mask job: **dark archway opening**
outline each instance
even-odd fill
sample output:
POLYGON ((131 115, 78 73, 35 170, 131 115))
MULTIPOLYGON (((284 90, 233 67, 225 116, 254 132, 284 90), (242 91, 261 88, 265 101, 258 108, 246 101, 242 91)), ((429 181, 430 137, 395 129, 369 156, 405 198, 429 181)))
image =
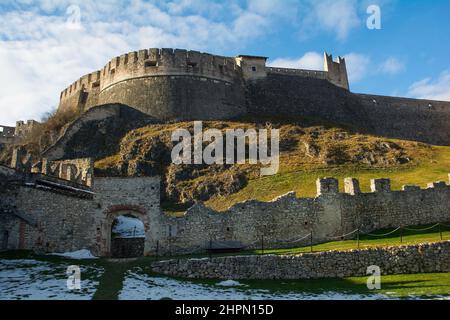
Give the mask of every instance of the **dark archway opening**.
POLYGON ((129 258, 144 256, 145 236, 145 232, 144 225, 141 220, 130 214, 124 214, 114 219, 111 229, 111 257, 116 258, 129 258))

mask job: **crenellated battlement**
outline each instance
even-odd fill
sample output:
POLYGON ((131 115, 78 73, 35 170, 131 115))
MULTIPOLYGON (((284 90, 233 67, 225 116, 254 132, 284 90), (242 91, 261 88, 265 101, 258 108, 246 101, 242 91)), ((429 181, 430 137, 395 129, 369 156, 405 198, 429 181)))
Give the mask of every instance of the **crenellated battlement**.
POLYGON ((100 91, 106 89, 112 85, 121 81, 148 76, 162 76, 179 75, 209 77, 215 80, 233 82, 239 75, 239 69, 234 58, 227 57, 198 52, 179 49, 163 48, 164 49, 152 48, 127 53, 112 59, 100 70, 83 76, 61 92, 60 99, 63 100, 78 95, 80 90, 88 92, 100 87, 100 91))
MULTIPOLYGON (((354 196, 358 196, 362 194, 359 179, 349 177, 344 179, 344 193, 340 193, 339 186, 339 180, 335 178, 318 178, 316 182, 317 190, 317 197, 321 196, 342 194, 346 194, 354 196)), ((414 192, 432 189, 436 189, 440 190, 448 188, 450 189, 450 173, 448 186, 445 181, 440 181, 427 184, 427 188, 423 189, 418 186, 412 185, 406 185, 402 186, 401 191, 392 191, 391 186, 391 180, 386 178, 370 179, 370 187, 371 193, 407 192, 414 192)))
POLYGON ((234 59, 200 52, 177 49, 161 49, 154 48, 132 52, 114 58, 105 65, 101 72, 101 91, 114 84, 124 80, 149 76, 169 76, 174 75, 195 76, 208 77, 216 80, 223 81, 234 82, 239 75, 238 69, 234 59))
POLYGON ((237 116, 245 112, 245 97, 243 86, 245 82, 266 78, 268 74, 278 74, 321 79, 327 80, 340 87, 348 89, 348 84, 344 59, 334 63, 331 56, 331 62, 325 59, 326 71, 321 71, 266 67, 267 57, 240 55, 236 57, 228 57, 188 50, 167 48, 151 48, 132 52, 115 57, 105 64, 103 68, 80 78, 60 93, 60 110, 74 108, 83 111, 100 104, 113 103, 123 103, 162 120, 175 119, 187 119, 193 110, 208 118, 225 118, 237 116), (176 97, 179 92, 171 92, 178 86, 189 95, 181 97, 176 97), (181 107, 179 101, 170 101, 179 99, 186 105, 181 107), (204 110, 205 105, 208 105, 208 110, 204 110), (178 106, 170 106, 176 102, 178 106))

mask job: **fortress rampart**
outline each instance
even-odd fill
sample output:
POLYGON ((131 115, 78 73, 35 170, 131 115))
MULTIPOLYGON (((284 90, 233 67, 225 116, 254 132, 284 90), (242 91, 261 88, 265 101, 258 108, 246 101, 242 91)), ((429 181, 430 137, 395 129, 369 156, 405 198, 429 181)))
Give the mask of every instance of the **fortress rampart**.
POLYGON ((224 118, 245 113, 245 102, 240 69, 233 58, 217 56, 199 52, 175 49, 149 49, 125 54, 111 60, 101 70, 82 77, 61 93, 60 109, 77 108, 85 111, 98 104, 117 103, 125 104, 160 120, 183 119, 205 117, 211 119, 224 118))
POLYGON ((111 60, 102 69, 84 76, 68 87, 61 93, 59 110, 75 109, 86 111, 95 106, 118 103, 134 108, 158 121, 205 120, 216 120, 236 118, 247 115, 312 117, 361 129, 367 132, 388 137, 418 141, 440 145, 450 145, 450 102, 446 102, 356 94, 350 92, 345 59, 340 57, 335 61, 331 55, 324 53, 324 71, 270 67, 266 65, 266 57, 240 55, 236 57, 227 57, 179 49, 157 49, 153 48, 125 54, 111 60))
POLYGON ((293 247, 310 244, 311 234, 315 243, 336 239, 357 229, 367 232, 383 228, 436 223, 447 223, 450 219, 450 186, 444 182, 431 183, 425 190, 415 186, 404 186, 402 191, 391 191, 389 179, 375 179, 371 181, 371 193, 361 193, 357 179, 346 178, 344 182, 345 193, 339 192, 339 182, 334 178, 317 179, 317 196, 313 198, 297 198, 293 192, 268 202, 251 200, 236 204, 224 212, 217 212, 199 203, 190 208, 182 217, 172 217, 163 213, 160 207, 160 177, 101 178, 94 176, 90 187, 40 173, 25 174, 0 165, 0 235, 7 234, 8 249, 26 249, 51 252, 71 251, 87 248, 97 255, 109 256, 111 245, 111 226, 116 216, 130 214, 140 219, 145 226, 145 254, 177 254, 203 251, 211 241, 221 242, 238 241, 248 248, 259 248, 263 236, 265 248, 293 247))
POLYGON ((325 55, 325 67, 328 71, 316 71, 274 68, 266 67, 266 57, 240 56, 234 58, 178 49, 158 49, 154 48, 125 54, 111 60, 100 70, 82 77, 67 88, 61 92, 59 110, 74 108, 85 111, 96 105, 111 103, 121 103, 139 110, 159 120, 221 119, 230 118, 246 114, 245 83, 264 77, 271 73, 279 73, 295 75, 301 77, 325 79, 348 90, 348 82, 340 80, 346 78, 345 60, 341 58, 339 63, 333 62, 331 56, 325 55))

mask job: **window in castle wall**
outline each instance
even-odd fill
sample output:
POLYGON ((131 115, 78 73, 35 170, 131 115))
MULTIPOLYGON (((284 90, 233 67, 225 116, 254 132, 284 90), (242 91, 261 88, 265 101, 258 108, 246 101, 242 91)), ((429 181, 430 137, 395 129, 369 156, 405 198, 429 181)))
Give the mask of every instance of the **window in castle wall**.
POLYGON ((188 67, 192 67, 193 68, 197 66, 197 63, 195 62, 187 62, 188 67))
POLYGON ((251 69, 252 72, 256 72, 257 71, 257 67, 256 66, 252 66, 251 69))
POLYGON ((148 60, 150 61, 145 61, 145 67, 156 67, 158 66, 158 62, 154 60, 148 60))
POLYGON ((95 88, 100 87, 100 83, 98 80, 96 83, 95 81, 92 85, 92 88, 95 88))

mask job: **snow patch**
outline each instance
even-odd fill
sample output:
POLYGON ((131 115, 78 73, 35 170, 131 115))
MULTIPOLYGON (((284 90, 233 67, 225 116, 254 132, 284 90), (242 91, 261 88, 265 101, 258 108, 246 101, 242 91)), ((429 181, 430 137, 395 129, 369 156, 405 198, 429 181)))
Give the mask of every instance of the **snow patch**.
POLYGON ((253 289, 245 287, 218 287, 218 286, 179 280, 165 277, 159 277, 151 276, 142 272, 139 267, 134 270, 127 272, 123 283, 123 287, 119 295, 119 299, 124 300, 158 300, 162 299, 185 300, 362 300, 385 299, 392 299, 394 298, 379 294, 350 294, 343 292, 324 292, 320 293, 300 292, 281 292, 258 289, 253 289))
POLYGON ((120 216, 116 218, 112 231, 114 237, 121 238, 145 238, 145 234, 143 222, 137 218, 128 216, 120 216))
POLYGON ((225 280, 227 281, 223 281, 216 284, 219 286, 227 286, 231 287, 240 286, 245 286, 237 281, 233 280, 225 280))
POLYGON ((14 260, 0 260, 0 300, 85 300, 92 299, 98 285, 99 279, 104 269, 92 266, 80 266, 81 272, 81 290, 68 290, 67 285, 67 276, 66 272, 69 264, 65 263, 54 263, 39 261, 31 259, 18 259, 14 260))
POLYGON ((52 253, 52 255, 62 256, 63 257, 71 259, 97 259, 97 257, 93 255, 92 254, 89 250, 85 249, 81 249, 81 250, 71 252, 59 253, 52 253))

